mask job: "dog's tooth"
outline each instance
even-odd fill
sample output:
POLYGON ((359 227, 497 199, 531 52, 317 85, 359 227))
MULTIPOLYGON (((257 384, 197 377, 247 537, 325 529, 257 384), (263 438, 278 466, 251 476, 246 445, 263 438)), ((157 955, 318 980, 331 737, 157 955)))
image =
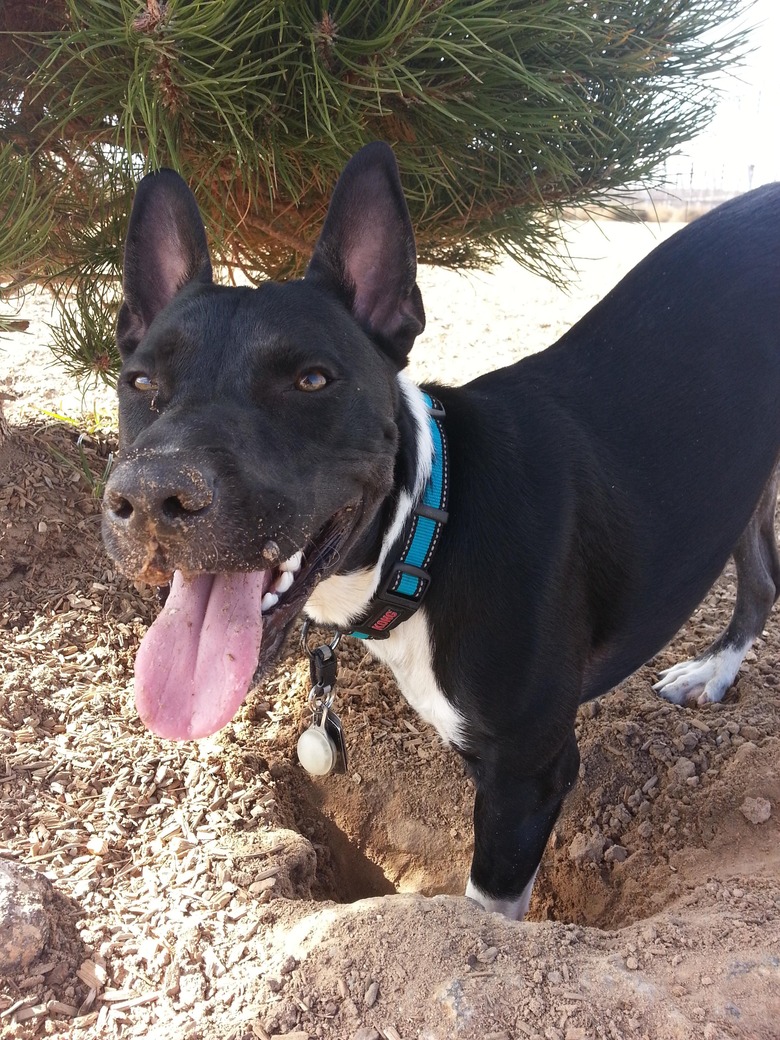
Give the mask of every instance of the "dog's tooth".
POLYGON ((294 575, 289 571, 283 571, 273 586, 272 592, 280 596, 284 594, 291 587, 294 582, 294 575))
POLYGON ((278 596, 272 592, 268 592, 263 597, 261 603, 261 609, 266 612, 277 604, 279 600, 278 596))
POLYGON ((287 560, 281 563, 279 569, 283 572, 289 572, 294 573, 298 571, 302 564, 303 556, 302 551, 298 551, 287 560))

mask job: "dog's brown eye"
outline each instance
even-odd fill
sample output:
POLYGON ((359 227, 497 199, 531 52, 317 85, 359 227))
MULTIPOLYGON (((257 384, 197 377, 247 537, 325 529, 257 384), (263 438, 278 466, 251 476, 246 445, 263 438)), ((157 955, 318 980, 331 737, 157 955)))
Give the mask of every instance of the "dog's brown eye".
POLYGON ((314 369, 300 374, 296 379, 295 385, 297 389, 308 392, 321 390, 328 385, 329 381, 328 377, 320 370, 314 369))
POLYGON ((133 385, 137 390, 145 392, 153 392, 157 390, 157 383, 146 375, 140 374, 133 379, 133 385))

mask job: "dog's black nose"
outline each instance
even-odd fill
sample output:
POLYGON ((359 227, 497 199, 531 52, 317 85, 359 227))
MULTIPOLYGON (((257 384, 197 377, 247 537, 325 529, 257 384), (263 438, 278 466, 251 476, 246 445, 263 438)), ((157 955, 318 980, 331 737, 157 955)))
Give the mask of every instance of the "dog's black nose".
POLYGON ((105 489, 103 502, 106 519, 116 528, 125 529, 139 527, 170 533, 188 529, 194 521, 208 513, 215 500, 215 481, 213 476, 201 467, 179 463, 169 456, 152 456, 121 461, 112 474, 105 489))

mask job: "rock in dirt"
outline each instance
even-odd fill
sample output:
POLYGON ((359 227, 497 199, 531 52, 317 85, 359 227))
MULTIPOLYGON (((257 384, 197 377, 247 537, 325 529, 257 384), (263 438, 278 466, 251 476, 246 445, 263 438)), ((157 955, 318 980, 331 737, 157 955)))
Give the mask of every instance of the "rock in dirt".
POLYGON ((772 816, 772 808, 769 800, 762 797, 746 797, 739 809, 747 820, 752 823, 757 825, 765 822, 772 816))
POLYGON ((48 941, 50 930, 48 910, 54 892, 50 882, 30 868, 10 860, 2 859, 0 863, 0 974, 10 974, 26 968, 39 956, 48 941))
POLYGON ((624 846, 618 845, 613 845, 604 852, 604 860, 608 863, 621 863, 625 861, 628 856, 628 851, 624 846))
POLYGON ((578 833, 571 842, 568 854, 570 859, 579 864, 590 862, 598 864, 603 858, 606 841, 602 834, 595 834, 578 833))
POLYGON ((352 1040, 380 1040, 380 1034, 376 1029, 370 1026, 362 1026, 355 1033, 352 1040))
POLYGON ((696 767, 694 762, 684 757, 679 757, 674 764, 673 771, 677 778, 681 780, 685 780, 696 775, 696 767))

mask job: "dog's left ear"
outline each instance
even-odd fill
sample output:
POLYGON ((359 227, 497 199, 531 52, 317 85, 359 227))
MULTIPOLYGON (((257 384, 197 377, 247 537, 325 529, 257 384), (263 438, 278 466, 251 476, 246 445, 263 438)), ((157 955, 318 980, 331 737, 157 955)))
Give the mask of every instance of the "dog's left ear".
POLYGON ((406 365, 415 337, 425 328, 425 316, 420 292, 416 282, 416 249, 413 231, 394 156, 390 147, 382 142, 374 142, 364 147, 349 161, 337 183, 323 228, 305 275, 306 280, 335 293, 352 313, 357 322, 400 369, 406 365))

